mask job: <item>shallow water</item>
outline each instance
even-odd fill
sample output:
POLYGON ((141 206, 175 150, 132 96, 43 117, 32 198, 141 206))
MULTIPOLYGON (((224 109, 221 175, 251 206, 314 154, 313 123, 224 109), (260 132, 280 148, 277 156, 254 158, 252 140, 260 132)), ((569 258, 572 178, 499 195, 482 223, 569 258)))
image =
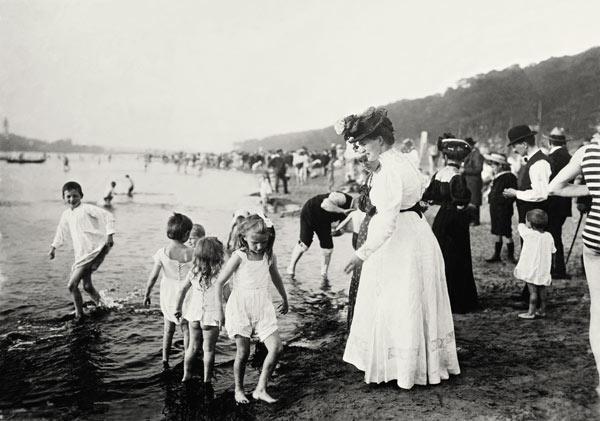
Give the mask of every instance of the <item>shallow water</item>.
MULTIPOLYGON (((256 206, 258 198, 248 196, 259 189, 256 176, 234 171, 205 170, 201 175, 179 173, 173 164, 153 163, 145 172, 142 160, 132 156, 114 156, 110 164, 104 156, 99 165, 98 156, 72 155, 70 172, 63 172, 62 161, 54 157, 40 165, 17 165, 0 162, 0 416, 105 419, 148 419, 181 418, 187 409, 179 381, 182 352, 182 334, 176 333, 171 362, 176 366, 170 374, 161 374, 162 315, 159 308, 158 282, 154 289, 151 309, 145 309, 141 303, 154 252, 166 244, 165 225, 170 212, 177 211, 204 225, 208 234, 225 240, 233 210, 242 206, 256 206), (88 304, 89 319, 82 323, 72 320, 73 305, 65 287, 73 257, 69 246, 59 249, 55 261, 48 260, 47 252, 63 207, 60 189, 64 181, 77 180, 82 184, 86 202, 95 203, 101 198, 110 181, 116 180, 118 192, 125 192, 128 186, 124 174, 130 174, 136 185, 134 199, 118 194, 113 201, 113 212, 117 221, 115 246, 94 276, 94 284, 110 303, 110 309, 98 311, 88 304)), ((323 285, 318 274, 319 260, 318 243, 308 251, 298 266, 297 281, 283 279, 292 305, 290 313, 278 319, 283 342, 295 341, 298 345, 311 346, 305 327, 323 309, 342 309, 348 280, 341 270, 351 250, 349 236, 335 238, 336 248, 330 272, 331 284, 323 285)), ((217 347, 215 393, 225 396, 233 382, 231 363, 235 352, 234 345, 222 331, 217 347)), ((298 235, 298 219, 272 216, 278 234, 275 249, 282 275, 298 235)), ((255 385, 259 370, 249 367, 246 382, 248 391, 255 385)), ((210 408, 216 415, 226 410, 217 405, 210 408)), ((280 301, 273 287, 274 302, 280 301)))

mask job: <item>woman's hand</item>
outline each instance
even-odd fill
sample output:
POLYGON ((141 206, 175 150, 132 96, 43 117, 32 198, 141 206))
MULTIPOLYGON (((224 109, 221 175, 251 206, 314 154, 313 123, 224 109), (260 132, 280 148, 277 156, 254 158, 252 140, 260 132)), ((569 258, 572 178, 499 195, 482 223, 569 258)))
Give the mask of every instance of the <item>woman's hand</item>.
POLYGON ((507 188, 502 193, 505 198, 511 198, 516 197, 517 190, 513 188, 507 188))
POLYGON ((278 307, 279 312, 283 315, 287 314, 289 310, 289 306, 287 300, 284 300, 278 307))
POLYGON ((352 272, 355 268, 363 263, 362 258, 361 260, 358 256, 354 255, 351 259, 346 265, 344 269, 344 272, 348 274, 352 272))
POLYGON ((146 295, 143 302, 144 307, 148 308, 150 306, 151 302, 150 296, 148 295, 146 295))
POLYGON ((174 313, 174 315, 175 317, 178 322, 181 322, 182 314, 180 309, 178 310, 174 313))

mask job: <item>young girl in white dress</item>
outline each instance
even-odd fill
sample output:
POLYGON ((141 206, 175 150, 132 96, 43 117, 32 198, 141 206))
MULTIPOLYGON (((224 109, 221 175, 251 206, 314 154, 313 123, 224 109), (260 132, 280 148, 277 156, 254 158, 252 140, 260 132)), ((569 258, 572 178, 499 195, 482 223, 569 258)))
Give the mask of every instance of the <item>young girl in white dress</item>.
POLYGON ((71 235, 75 257, 68 283, 68 289, 72 295, 75 307, 75 317, 79 318, 84 315, 83 310, 82 296, 79 290, 79 282, 83 280, 83 287, 97 305, 101 305, 101 296, 92 284, 92 273, 96 271, 113 245, 114 225, 115 221, 113 215, 108 212, 93 205, 80 203, 83 196, 82 188, 79 183, 71 181, 64 184, 62 191, 63 199, 69 208, 63 212, 53 241, 49 253, 49 258, 54 260, 56 248, 60 247, 69 233, 71 235))
POLYGON ((193 266, 187 277, 187 281, 182 287, 178 295, 175 316, 179 320, 182 316, 188 322, 190 335, 189 344, 185 352, 183 382, 190 380, 193 376, 193 366, 198 357, 199 352, 202 346, 204 367, 203 378, 206 390, 210 390, 215 356, 215 347, 219 332, 219 321, 220 309, 217 305, 215 282, 223 264, 224 254, 223 244, 215 237, 206 237, 198 240, 193 253, 193 266), (191 288, 191 292, 186 311, 182 311, 183 303, 187 293, 191 288))
POLYGON ((254 399, 272 403, 276 401, 267 392, 266 387, 282 349, 282 343, 279 335, 275 311, 269 292, 269 284, 273 282, 283 301, 279 308, 280 314, 286 314, 288 310, 287 296, 277 266, 277 262, 273 250, 275 232, 271 222, 266 218, 255 214, 247 217, 239 226, 238 234, 241 247, 234 251, 218 278, 216 295, 220 310, 219 321, 225 320, 225 327, 230 337, 236 341, 237 352, 234 364, 235 398, 236 402, 242 404, 248 403, 243 386, 245 367, 248 359, 251 335, 255 333, 268 350, 257 386, 251 395, 254 399), (231 277, 233 277, 232 293, 227 303, 225 315, 222 310, 222 285, 231 277))
MULTIPOLYGON (((193 225, 191 220, 186 216, 175 212, 169 219, 167 225, 167 236, 170 240, 168 245, 158 250, 153 257, 154 265, 148 279, 144 301, 144 306, 149 307, 151 303, 150 293, 162 270, 163 274, 160 285, 160 305, 164 320, 164 329, 162 355, 163 369, 169 369, 169 356, 173 337, 176 325, 180 325, 184 338, 184 349, 187 349, 189 335, 187 321, 183 320, 180 322, 175 316, 179 291, 184 283, 188 273, 192 266, 192 255, 193 249, 185 245, 189 237, 193 225)), ((185 311, 187 303, 187 299, 183 305, 185 311)))
POLYGON ((515 277, 526 282, 530 295, 528 312, 517 316, 523 319, 533 319, 537 317, 544 317, 546 313, 546 292, 545 287, 551 285, 551 272, 552 254, 556 252, 552 235, 544 230, 548 222, 548 216, 543 210, 533 209, 526 213, 526 224, 520 223, 518 227, 519 235, 524 239, 519 260, 514 270, 515 277), (539 300, 539 311, 538 308, 538 298, 539 300))

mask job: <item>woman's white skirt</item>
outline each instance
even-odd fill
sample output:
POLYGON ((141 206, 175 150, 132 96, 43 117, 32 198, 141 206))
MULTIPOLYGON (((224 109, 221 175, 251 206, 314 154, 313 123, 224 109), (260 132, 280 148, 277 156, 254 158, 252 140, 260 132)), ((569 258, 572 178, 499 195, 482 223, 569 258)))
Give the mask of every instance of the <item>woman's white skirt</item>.
MULTIPOLYGON (((437 241, 425 219, 420 217, 414 212, 405 212, 398 215, 395 231, 389 239, 364 262, 357 297, 353 320, 343 359, 365 372, 365 381, 378 383, 396 380, 399 387, 409 389, 414 385, 437 384, 451 374, 460 374, 456 348, 452 315, 445 277, 443 257, 437 241)), ((379 222, 376 214, 371 221, 370 229, 379 222)))

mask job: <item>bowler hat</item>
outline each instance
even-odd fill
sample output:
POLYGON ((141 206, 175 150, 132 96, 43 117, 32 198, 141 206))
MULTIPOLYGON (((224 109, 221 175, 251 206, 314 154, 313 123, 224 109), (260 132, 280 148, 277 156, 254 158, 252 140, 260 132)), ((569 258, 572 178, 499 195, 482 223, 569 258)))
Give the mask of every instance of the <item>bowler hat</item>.
POLYGON ((507 144, 510 146, 517 143, 524 141, 528 138, 533 136, 537 134, 537 132, 531 130, 529 126, 525 125, 519 125, 511 128, 508 132, 509 143, 507 144))
POLYGON ((568 140, 565 134, 565 132, 564 128, 554 127, 550 133, 549 136, 543 136, 552 142, 555 143, 564 143, 568 140))

